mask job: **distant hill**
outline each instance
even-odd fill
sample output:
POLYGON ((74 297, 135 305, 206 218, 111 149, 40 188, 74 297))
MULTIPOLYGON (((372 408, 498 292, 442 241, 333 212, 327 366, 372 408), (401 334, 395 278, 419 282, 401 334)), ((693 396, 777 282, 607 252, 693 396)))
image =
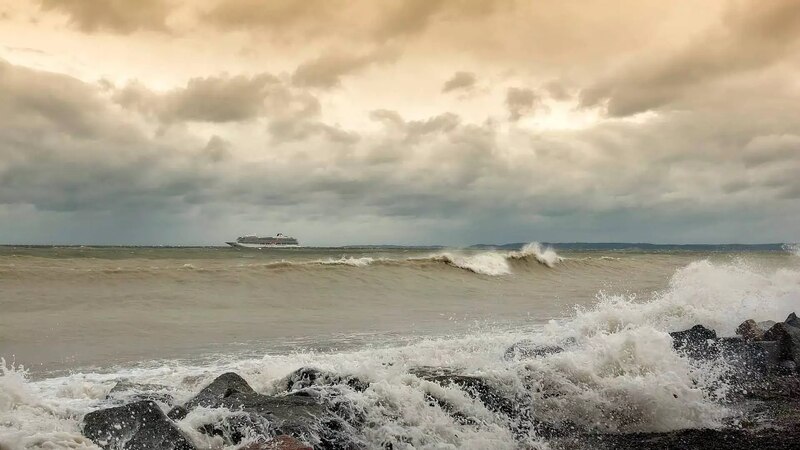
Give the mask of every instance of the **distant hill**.
MULTIPOLYGON (((550 246, 557 250, 590 251, 594 250, 617 251, 634 251, 639 250, 656 251, 660 250, 669 251, 775 251, 786 251, 783 243, 761 244, 663 244, 641 243, 584 243, 580 242, 566 243, 552 243, 542 242, 542 246, 550 246)), ((475 249, 489 249, 518 250, 528 243, 507 243, 498 245, 490 244, 477 244, 469 247, 475 249)))

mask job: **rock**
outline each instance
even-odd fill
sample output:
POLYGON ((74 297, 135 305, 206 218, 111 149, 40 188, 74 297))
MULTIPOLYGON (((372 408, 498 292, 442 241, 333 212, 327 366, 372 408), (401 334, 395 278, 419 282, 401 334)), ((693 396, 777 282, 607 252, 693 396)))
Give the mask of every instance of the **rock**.
POLYGON ((773 321, 768 321, 756 322, 751 319, 749 319, 738 326, 736 330, 737 335, 741 336, 746 340, 763 340, 765 332, 776 323, 773 321))
POLYGON ((564 350, 562 347, 553 345, 537 345, 529 341, 521 341, 514 344, 505 351, 504 356, 504 360, 510 360, 532 358, 540 357, 561 352, 564 350))
POLYGON ((181 433, 171 420, 166 416, 154 401, 141 401, 124 406, 105 409, 91 412, 86 415, 83 420, 83 434, 104 449, 125 450, 191 450, 196 449, 181 433))
POLYGON ((793 311, 787 318, 784 322, 786 324, 795 328, 800 328, 800 319, 793 311))
POLYGON ((797 364, 793 361, 786 360, 780 362, 778 366, 779 372, 783 374, 794 374, 797 370, 797 364))
POLYGON ((238 450, 313 450, 313 448, 290 436, 286 435, 279 435, 269 441, 248 444, 239 448, 238 450))
POLYGON ((357 391, 361 392, 365 390, 369 387, 369 383, 353 376, 343 376, 319 370, 314 368, 305 367, 296 370, 288 375, 282 380, 277 385, 285 391, 295 391, 315 386, 336 386, 338 385, 347 386, 357 391))
POLYGON ((765 333, 765 339, 777 341, 780 351, 780 359, 785 360, 792 361, 796 364, 800 363, 800 328, 789 325, 785 322, 776 324, 765 333))
MULTIPOLYGON (((480 401, 488 410, 507 417, 509 429, 518 437, 523 438, 529 436, 532 431, 539 436, 549 437, 563 434, 568 424, 551 424, 543 422, 533 417, 532 407, 532 398, 516 394, 511 396, 501 388, 482 378, 474 376, 447 374, 449 375, 436 375, 422 378, 446 387, 455 386, 463 391, 471 397, 480 401)), ((458 423, 475 425, 479 423, 467 414, 457 410, 455 406, 443 399, 435 397, 432 393, 428 393, 428 398, 453 417, 458 423)))
POLYGON ((677 350, 681 351, 693 358, 704 358, 709 356, 710 346, 709 341, 717 338, 716 332, 701 325, 696 325, 690 329, 682 331, 669 333, 673 340, 673 347, 677 350))
POLYGON ((454 385, 468 394, 472 397, 480 400, 489 410, 511 416, 518 415, 519 411, 517 403, 510 399, 484 379, 478 377, 461 375, 440 375, 427 378, 428 381, 434 382, 443 386, 449 386, 454 385))
POLYGON ((331 405, 319 393, 310 389, 298 390, 285 395, 269 396, 256 393, 240 376, 234 373, 226 373, 216 379, 182 407, 175 407, 169 414, 178 417, 183 417, 193 409, 199 406, 210 408, 224 408, 236 412, 221 422, 207 424, 199 430, 208 434, 221 436, 230 444, 238 444, 244 436, 256 436, 289 435, 323 448, 354 448, 352 438, 354 434, 351 426, 335 413, 336 409, 331 405))
POLYGON ((184 406, 187 410, 191 410, 198 406, 211 406, 216 404, 220 401, 234 394, 241 393, 251 394, 256 393, 243 378, 237 374, 232 372, 228 372, 221 375, 200 391, 191 401, 187 402, 184 406))
POLYGON ((774 342, 769 343, 764 341, 756 342, 745 340, 739 337, 718 338, 709 342, 709 349, 705 357, 723 357, 726 361, 730 362, 735 374, 749 378, 758 377, 767 373, 770 367, 774 367, 779 362, 777 346, 774 342))
POLYGON ((800 437, 800 430, 796 426, 789 429, 777 429, 763 428, 754 430, 732 429, 689 429, 657 433, 608 434, 584 436, 578 437, 566 446, 553 446, 557 448, 604 450, 638 450, 642 449, 655 450, 681 450, 685 449, 700 450, 733 450, 750 449, 793 450, 798 448, 797 444, 800 437))
POLYGON ((759 347, 763 350, 764 354, 764 362, 768 369, 777 366, 780 361, 780 349, 778 343, 775 341, 769 341, 763 340, 750 343, 759 347))

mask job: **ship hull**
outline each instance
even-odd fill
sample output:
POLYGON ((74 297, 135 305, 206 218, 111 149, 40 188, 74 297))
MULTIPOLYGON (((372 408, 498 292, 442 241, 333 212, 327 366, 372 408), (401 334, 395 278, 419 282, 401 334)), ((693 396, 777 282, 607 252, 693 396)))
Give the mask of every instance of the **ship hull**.
POLYGON ((274 248, 297 248, 301 246, 298 244, 265 244, 249 243, 229 242, 225 243, 235 248, 253 249, 274 248))

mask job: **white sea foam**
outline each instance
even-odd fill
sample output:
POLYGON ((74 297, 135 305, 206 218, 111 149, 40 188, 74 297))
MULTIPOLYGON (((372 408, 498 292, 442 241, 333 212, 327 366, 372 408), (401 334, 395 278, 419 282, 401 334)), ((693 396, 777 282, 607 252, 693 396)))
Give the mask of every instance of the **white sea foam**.
POLYGON ((376 259, 369 257, 347 257, 343 256, 338 259, 333 259, 319 260, 312 262, 312 264, 331 265, 343 265, 357 267, 364 267, 369 265, 373 263, 376 259))
POLYGON ((494 276, 507 275, 511 273, 511 268, 505 254, 494 252, 485 252, 474 254, 463 254, 446 252, 435 255, 425 259, 443 262, 450 265, 476 273, 485 275, 494 276))
MULTIPOLYGON (((568 421, 576 426, 611 431, 661 431, 687 427, 715 427, 730 413, 722 400, 728 391, 722 375, 729 369, 724 361, 694 362, 674 351, 668 333, 700 323, 715 329, 721 335, 730 335, 743 319, 779 320, 800 307, 800 271, 785 269, 767 271, 739 259, 730 263, 695 262, 675 272, 667 290, 643 297, 599 293, 596 306, 577 311, 570 319, 551 322, 536 333, 484 331, 460 338, 432 339, 405 346, 334 353, 301 353, 240 360, 229 358, 202 364, 186 364, 178 361, 121 370, 108 374, 88 373, 28 382, 23 371, 3 364, 0 375, 0 444, 12 449, 41 448, 97 448, 80 436, 79 423, 85 412, 111 405, 105 396, 118 380, 162 385, 161 390, 184 402, 219 374, 231 370, 241 374, 257 391, 268 394, 278 391, 278 380, 293 370, 305 366, 354 375, 372 383, 364 392, 348 391, 344 395, 365 417, 366 428, 360 438, 371 447, 389 441, 412 448, 510 448, 547 446, 535 434, 520 438, 512 435, 502 417, 490 412, 485 405, 454 387, 444 387, 411 374, 410 368, 425 366, 453 368, 460 373, 482 376, 517 401, 532 405, 534 418, 549 422, 568 421), (529 360, 505 360, 502 356, 509 345, 524 338, 540 344, 564 346, 563 352, 529 360), (478 420, 464 424, 428 399, 429 394, 445 400, 453 410, 478 420)), ((236 412, 199 409, 178 424, 201 449, 220 448, 220 441, 195 432, 198 426, 236 412)))
POLYGON ((800 243, 788 243, 783 245, 784 250, 795 256, 799 256, 800 258, 800 243))

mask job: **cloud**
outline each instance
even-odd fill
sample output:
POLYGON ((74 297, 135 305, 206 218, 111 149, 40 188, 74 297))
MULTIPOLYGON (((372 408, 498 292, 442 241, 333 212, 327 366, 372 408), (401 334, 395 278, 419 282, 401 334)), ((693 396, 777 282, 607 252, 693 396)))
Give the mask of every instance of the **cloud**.
POLYGON ((308 23, 325 23, 330 15, 345 5, 339 0, 306 0, 302 1, 288 0, 272 0, 267 2, 259 0, 227 0, 218 2, 212 9, 203 15, 203 20, 207 21, 223 28, 232 28, 251 27, 280 30, 308 23))
POLYGON ((538 94, 531 89, 512 87, 506 91, 506 104, 511 122, 512 121, 516 121, 533 111, 534 109, 540 101, 538 94))
POLYGON ((745 163, 751 166, 756 166, 773 163, 777 163, 782 164, 791 160, 800 161, 800 136, 792 134, 775 135, 757 136, 752 139, 744 146, 743 153, 743 159, 745 163))
POLYGON ((470 72, 458 71, 452 77, 445 82, 442 88, 442 92, 445 93, 458 90, 471 90, 475 85, 477 80, 475 74, 470 72))
POLYGON ((584 90, 581 102, 586 106, 594 106, 606 102, 608 113, 613 116, 625 116, 665 106, 690 96, 707 84, 722 78, 729 79, 737 75, 753 71, 761 71, 780 61, 782 57, 797 49, 800 38, 800 3, 791 0, 749 1, 732 4, 720 26, 706 31, 683 47, 665 55, 637 60, 584 90))
POLYGON ((398 131, 405 136, 405 142, 416 142, 427 135, 450 132, 458 127, 461 121, 460 117, 453 113, 445 113, 422 120, 416 120, 406 121, 398 112, 390 110, 376 110, 369 113, 372 119, 383 123, 395 131, 398 131))
POLYGON ((282 142, 303 141, 314 137, 321 136, 326 140, 333 143, 344 144, 355 144, 360 138, 359 134, 355 132, 344 130, 337 126, 332 126, 316 120, 310 120, 303 118, 294 118, 288 117, 271 121, 268 128, 274 142, 282 142))
POLYGON ((164 31, 168 28, 166 22, 171 10, 169 3, 163 0, 138 0, 134 1, 122 0, 41 0, 41 6, 45 11, 56 10, 69 15, 71 23, 85 32, 107 31, 125 34, 134 32, 141 29, 164 31))
MULTIPOLYGON (((153 134, 127 110, 116 107, 107 88, 65 76, 3 63, 0 67, 0 187, 0 214, 8 210, 39 224, 46 217, 57 225, 52 233, 91 217, 94 225, 115 226, 122 215, 136 221, 137 230, 152 230, 136 238, 163 243, 156 221, 193 230, 185 235, 215 243, 222 232, 236 234, 244 225, 264 220, 266 214, 285 223, 295 221, 311 235, 331 224, 346 230, 358 220, 385 224, 370 233, 370 240, 398 242, 392 231, 416 224, 418 234, 401 235, 411 243, 424 231, 426 242, 463 243, 498 235, 499 241, 529 238, 561 239, 670 240, 773 240, 785 235, 789 222, 800 215, 795 200, 800 188, 796 175, 800 167, 795 151, 797 119, 779 113, 786 108, 756 97, 738 103, 723 116, 716 109, 663 116, 644 122, 609 120, 581 130, 528 132, 519 126, 510 131, 490 123, 472 124, 449 112, 410 120, 394 110, 375 110, 369 115, 385 126, 356 133, 325 122, 318 117, 276 117, 262 123, 215 125, 215 134, 206 135, 181 128, 153 134), (770 218, 759 236, 747 235, 749 228, 770 218), (769 124, 751 120, 755 112, 775 119, 769 124), (242 153, 243 147, 260 147, 258 152, 242 153), (240 138, 242 131, 255 134, 245 141, 240 138)), ((365 237, 343 233, 325 243, 353 243, 365 237)), ((520 106, 536 105, 529 94, 519 88, 520 106)), ((22 229, 8 240, 25 241, 22 229)), ((160 101, 176 93, 155 94, 160 101)))
POLYGON ((156 117, 166 123, 181 121, 194 121, 223 123, 249 120, 266 115, 282 117, 289 115, 313 116, 319 113, 319 102, 310 94, 293 90, 272 74, 263 73, 251 76, 238 75, 234 76, 225 75, 193 78, 189 80, 185 86, 162 93, 155 92, 137 83, 131 83, 115 92, 114 100, 122 106, 156 117))
POLYGON ((383 48, 369 53, 359 55, 337 52, 330 53, 322 55, 315 59, 304 63, 297 67, 292 76, 292 80, 295 85, 308 87, 329 88, 339 86, 343 76, 363 70, 372 65, 390 62, 397 58, 397 52, 388 48, 383 48))
POLYGON ((44 127, 70 135, 91 137, 97 135, 104 124, 108 122, 106 111, 102 108, 103 100, 96 90, 82 82, 71 77, 53 73, 38 71, 14 65, 0 59, 0 116, 2 116, 2 129, 8 132, 23 133, 27 130, 44 127))
POLYGON ((389 11, 383 18, 376 30, 379 37, 392 37, 400 35, 405 35, 420 32, 426 27, 432 16, 441 10, 446 4, 446 0, 410 0, 403 1, 389 11))
POLYGON ((0 62, 0 148, 0 205, 31 205, 38 210, 57 211, 103 210, 150 205, 167 205, 174 202, 189 180, 203 180, 201 173, 192 174, 187 171, 195 164, 191 157, 186 158, 169 143, 152 141, 135 123, 119 112, 103 96, 101 86, 87 84, 67 76, 35 70, 0 62), (172 163, 181 159, 185 161, 176 166, 172 163))

